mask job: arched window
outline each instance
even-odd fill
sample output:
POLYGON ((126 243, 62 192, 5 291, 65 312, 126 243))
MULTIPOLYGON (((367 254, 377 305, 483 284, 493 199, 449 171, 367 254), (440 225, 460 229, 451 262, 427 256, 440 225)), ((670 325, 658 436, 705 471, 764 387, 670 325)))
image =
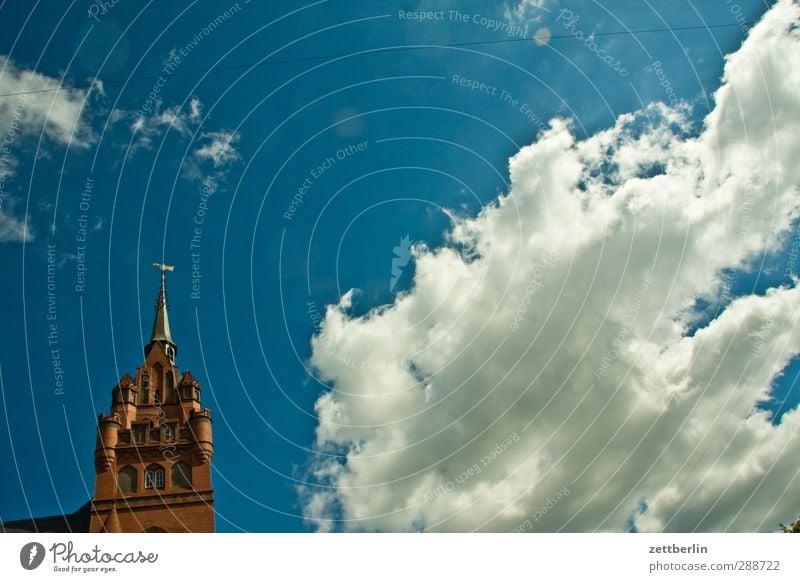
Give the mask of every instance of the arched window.
POLYGON ((154 392, 159 402, 163 403, 164 393, 163 394, 164 379, 164 375, 163 366, 157 362, 153 367, 154 392))
POLYGON ((170 370, 166 374, 166 385, 165 398, 164 402, 169 403, 173 402, 174 380, 173 374, 170 370))
POLYGON ((179 462, 172 467, 171 475, 172 487, 187 488, 191 488, 191 469, 186 463, 179 462))
POLYGON ((120 492, 127 493, 136 492, 137 488, 137 484, 138 472, 133 467, 127 466, 119 471, 118 480, 118 485, 120 492))
POLYGON ((146 470, 145 477, 145 488, 150 489, 156 488, 163 489, 165 485, 164 471, 159 465, 152 465, 146 470))

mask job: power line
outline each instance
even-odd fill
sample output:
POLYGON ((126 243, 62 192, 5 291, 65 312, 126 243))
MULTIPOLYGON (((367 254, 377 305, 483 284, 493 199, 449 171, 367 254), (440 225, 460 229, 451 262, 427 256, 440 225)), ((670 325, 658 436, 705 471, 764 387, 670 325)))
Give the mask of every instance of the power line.
MULTIPOLYGON (((359 53, 336 53, 332 54, 271 60, 263 62, 205 68, 179 72, 171 73, 170 77, 181 77, 195 75, 210 72, 220 72, 255 67, 336 59, 354 55, 395 53, 444 48, 456 48, 472 46, 491 45, 519 42, 536 42, 535 38, 525 37, 443 44, 439 45, 416 45, 397 47, 378 48, 373 50, 359 53)), ((744 26, 751 27, 755 22, 737 22, 725 24, 657 28, 633 30, 601 32, 591 33, 592 37, 601 37, 645 34, 661 32, 676 32, 692 30, 704 30, 744 26)), ((0 97, 6 97, 71 90, 79 90, 93 88, 94 82, 90 83, 11 93, 0 94, 0 97)), ((125 83, 159 79, 161 75, 152 74, 124 79, 102 80, 103 85, 117 85, 125 83)), ((571 34, 548 36, 547 41, 577 37, 571 34)))

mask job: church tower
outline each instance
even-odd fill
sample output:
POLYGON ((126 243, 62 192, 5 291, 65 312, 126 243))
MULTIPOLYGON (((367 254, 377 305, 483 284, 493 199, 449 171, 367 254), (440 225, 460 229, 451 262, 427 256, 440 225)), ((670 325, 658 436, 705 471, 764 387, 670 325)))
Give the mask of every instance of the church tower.
POLYGON ((100 414, 98 421, 98 435, 95 453, 95 494, 92 502, 90 532, 214 532, 214 504, 211 480, 211 463, 213 456, 211 412, 201 407, 199 384, 188 370, 181 374, 175 363, 178 349, 172 338, 169 323, 165 276, 173 267, 155 263, 162 273, 157 297, 151 338, 144 348, 144 361, 133 377, 127 371, 113 389, 110 415, 100 414))

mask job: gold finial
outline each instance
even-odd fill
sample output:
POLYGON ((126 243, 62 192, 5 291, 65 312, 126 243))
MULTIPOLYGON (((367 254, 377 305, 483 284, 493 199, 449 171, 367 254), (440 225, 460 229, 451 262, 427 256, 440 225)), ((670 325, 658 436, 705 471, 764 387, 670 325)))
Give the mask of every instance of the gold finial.
POLYGON ((159 269, 163 272, 161 273, 168 271, 172 272, 174 270, 174 266, 156 262, 151 265, 154 267, 159 269))

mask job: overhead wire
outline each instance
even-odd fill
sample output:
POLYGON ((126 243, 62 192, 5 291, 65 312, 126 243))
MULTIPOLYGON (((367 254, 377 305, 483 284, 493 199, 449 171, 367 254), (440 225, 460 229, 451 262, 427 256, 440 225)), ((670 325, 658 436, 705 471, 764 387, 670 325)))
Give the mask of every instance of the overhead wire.
MULTIPOLYGON (((520 42, 545 42, 529 37, 515 37, 511 38, 428 45, 413 45, 381 48, 353 53, 338 53, 281 59, 196 69, 171 73, 169 77, 181 77, 249 68, 344 58, 355 54, 368 55, 417 51, 441 48, 456 48, 472 46, 493 45, 520 42)), ((63 85, 55 87, 1 94, 0 97, 9 97, 52 92, 91 89, 99 81, 105 86, 110 86, 139 81, 160 79, 160 74, 133 76, 123 79, 113 79, 109 80, 95 79, 85 84, 63 85)), ((755 22, 737 22, 723 24, 652 28, 647 29, 598 32, 591 33, 591 37, 601 37, 646 34, 662 32, 677 32, 693 30, 705 30, 734 27, 753 26, 755 22)), ((546 42, 559 39, 576 38, 572 34, 546 36, 546 42)))

